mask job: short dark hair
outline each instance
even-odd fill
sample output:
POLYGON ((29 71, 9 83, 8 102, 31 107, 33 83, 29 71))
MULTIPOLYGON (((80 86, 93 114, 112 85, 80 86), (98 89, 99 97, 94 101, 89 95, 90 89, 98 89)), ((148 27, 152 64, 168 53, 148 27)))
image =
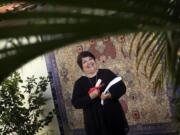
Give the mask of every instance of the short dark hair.
POLYGON ((83 51, 78 55, 77 59, 77 63, 81 69, 83 69, 82 66, 82 58, 89 57, 93 58, 95 61, 95 57, 91 52, 87 51, 83 51))

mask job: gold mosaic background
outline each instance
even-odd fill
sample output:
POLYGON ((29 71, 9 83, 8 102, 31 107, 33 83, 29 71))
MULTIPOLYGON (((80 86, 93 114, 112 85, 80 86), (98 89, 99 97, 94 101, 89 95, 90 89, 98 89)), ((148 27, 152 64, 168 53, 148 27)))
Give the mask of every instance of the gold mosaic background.
POLYGON ((115 35, 117 36, 106 37, 99 39, 92 39, 88 41, 85 41, 68 46, 55 51, 55 55, 58 67, 60 79, 62 87, 62 91, 64 99, 69 123, 71 128, 83 128, 83 122, 82 111, 74 109, 71 104, 71 98, 73 87, 74 81, 80 77, 83 74, 80 69, 76 63, 76 58, 79 52, 83 50, 90 50, 95 54, 97 58, 97 62, 100 68, 108 68, 118 75, 123 77, 124 80, 127 87, 127 92, 124 97, 128 105, 128 111, 126 114, 128 121, 130 125, 140 124, 159 123, 166 122, 170 121, 169 103, 167 95, 165 90, 154 93, 153 87, 151 82, 144 76, 143 70, 139 70, 137 74, 136 65, 136 57, 134 51, 129 58, 128 49, 129 51, 130 42, 132 39, 132 35, 115 35))

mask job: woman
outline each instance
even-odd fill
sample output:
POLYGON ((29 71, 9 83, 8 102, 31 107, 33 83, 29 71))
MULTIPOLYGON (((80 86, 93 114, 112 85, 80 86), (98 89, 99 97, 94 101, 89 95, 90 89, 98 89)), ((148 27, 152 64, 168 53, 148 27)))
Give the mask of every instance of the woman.
POLYGON ((126 135, 128 131, 128 126, 126 118, 121 106, 118 100, 126 91, 126 87, 123 81, 122 80, 118 82, 111 87, 107 93, 103 93, 106 87, 113 79, 117 77, 113 72, 107 69, 98 69, 96 64, 95 57, 93 54, 87 51, 84 51, 79 54, 77 59, 77 63, 81 69, 85 74, 85 76, 82 76, 75 82, 72 97, 72 103, 75 108, 79 109, 83 109, 84 118, 84 122, 85 128, 87 135, 126 135), (98 79, 102 80, 101 84, 99 87, 95 87, 95 85, 98 79), (104 104, 102 105, 100 100, 104 100, 104 104))

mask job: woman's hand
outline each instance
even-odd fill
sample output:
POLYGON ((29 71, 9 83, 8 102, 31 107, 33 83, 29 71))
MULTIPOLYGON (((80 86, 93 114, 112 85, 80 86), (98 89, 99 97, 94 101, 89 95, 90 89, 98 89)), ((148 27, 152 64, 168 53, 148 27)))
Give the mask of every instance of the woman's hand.
POLYGON ((104 94, 103 92, 101 95, 101 100, 103 100, 111 98, 111 93, 107 92, 109 93, 104 94))
POLYGON ((90 98, 93 99, 99 96, 99 90, 95 89, 97 90, 95 90, 89 94, 90 98))
POLYGON ((95 87, 91 88, 88 92, 88 93, 91 99, 93 99, 99 96, 100 92, 99 87, 95 87))

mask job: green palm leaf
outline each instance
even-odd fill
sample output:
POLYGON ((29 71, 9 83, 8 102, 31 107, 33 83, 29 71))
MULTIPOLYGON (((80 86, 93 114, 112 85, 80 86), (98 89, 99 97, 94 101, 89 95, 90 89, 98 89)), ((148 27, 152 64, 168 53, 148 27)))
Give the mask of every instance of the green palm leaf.
MULTIPOLYGON (((125 0, 119 1, 111 0, 113 1, 103 0, 94 1, 90 0, 85 1, 79 0, 44 0, 43 3, 46 3, 47 6, 57 7, 52 10, 43 10, 41 11, 35 10, 32 12, 12 12, 4 14, 0 14, 0 18, 3 20, 0 26, 1 33, 0 34, 0 39, 11 38, 17 38, 27 36, 59 35, 66 38, 61 38, 54 40, 47 41, 43 41, 33 44, 35 45, 27 44, 26 46, 22 45, 18 45, 8 48, 5 47, 1 49, 1 53, 3 57, 0 58, 0 62, 2 66, 1 81, 14 69, 33 58, 44 53, 57 48, 76 41, 85 39, 92 36, 112 34, 118 33, 143 32, 142 36, 142 40, 139 41, 140 44, 137 53, 138 54, 143 47, 142 46, 148 40, 151 33, 158 31, 176 30, 180 28, 179 18, 178 18, 176 13, 177 7, 177 1, 173 0, 149 0, 145 1, 141 0, 138 1, 134 0, 125 0), (9 61, 16 66, 7 66, 9 61), (12 56, 7 54, 10 52, 8 51, 15 52, 12 56), (67 38, 66 35, 72 35, 72 38, 67 38), (20 55, 27 55, 22 58, 20 55), (35 48, 38 49, 40 50, 36 52, 35 48), (34 51, 29 52, 28 49, 32 50, 34 51), (18 64, 14 63, 15 59, 18 64), (11 31, 6 30, 10 29, 11 31), (149 33, 145 32, 149 31, 149 33)), ((29 0, 25 2, 36 4, 42 3, 42 0, 29 0)), ((148 48, 158 35, 158 33, 144 49, 143 53, 147 52, 148 48)), ((139 65, 144 55, 140 55, 140 59, 138 61, 139 65)), ((3 3, 7 1, 1 1, 0 4, 5 4, 3 3)), ((8 2, 14 2, 9 0, 8 2)))
POLYGON ((159 39, 155 39, 158 41, 154 44, 151 44, 151 47, 147 48, 150 49, 148 54, 147 55, 146 61, 144 65, 144 71, 146 75, 147 76, 148 76, 147 73, 148 75, 147 71, 148 73, 147 68, 149 63, 152 63, 153 58, 154 60, 155 55, 152 56, 152 54, 157 54, 159 50, 165 43, 165 33, 161 33, 163 34, 159 34, 161 35, 157 38, 159 39))

